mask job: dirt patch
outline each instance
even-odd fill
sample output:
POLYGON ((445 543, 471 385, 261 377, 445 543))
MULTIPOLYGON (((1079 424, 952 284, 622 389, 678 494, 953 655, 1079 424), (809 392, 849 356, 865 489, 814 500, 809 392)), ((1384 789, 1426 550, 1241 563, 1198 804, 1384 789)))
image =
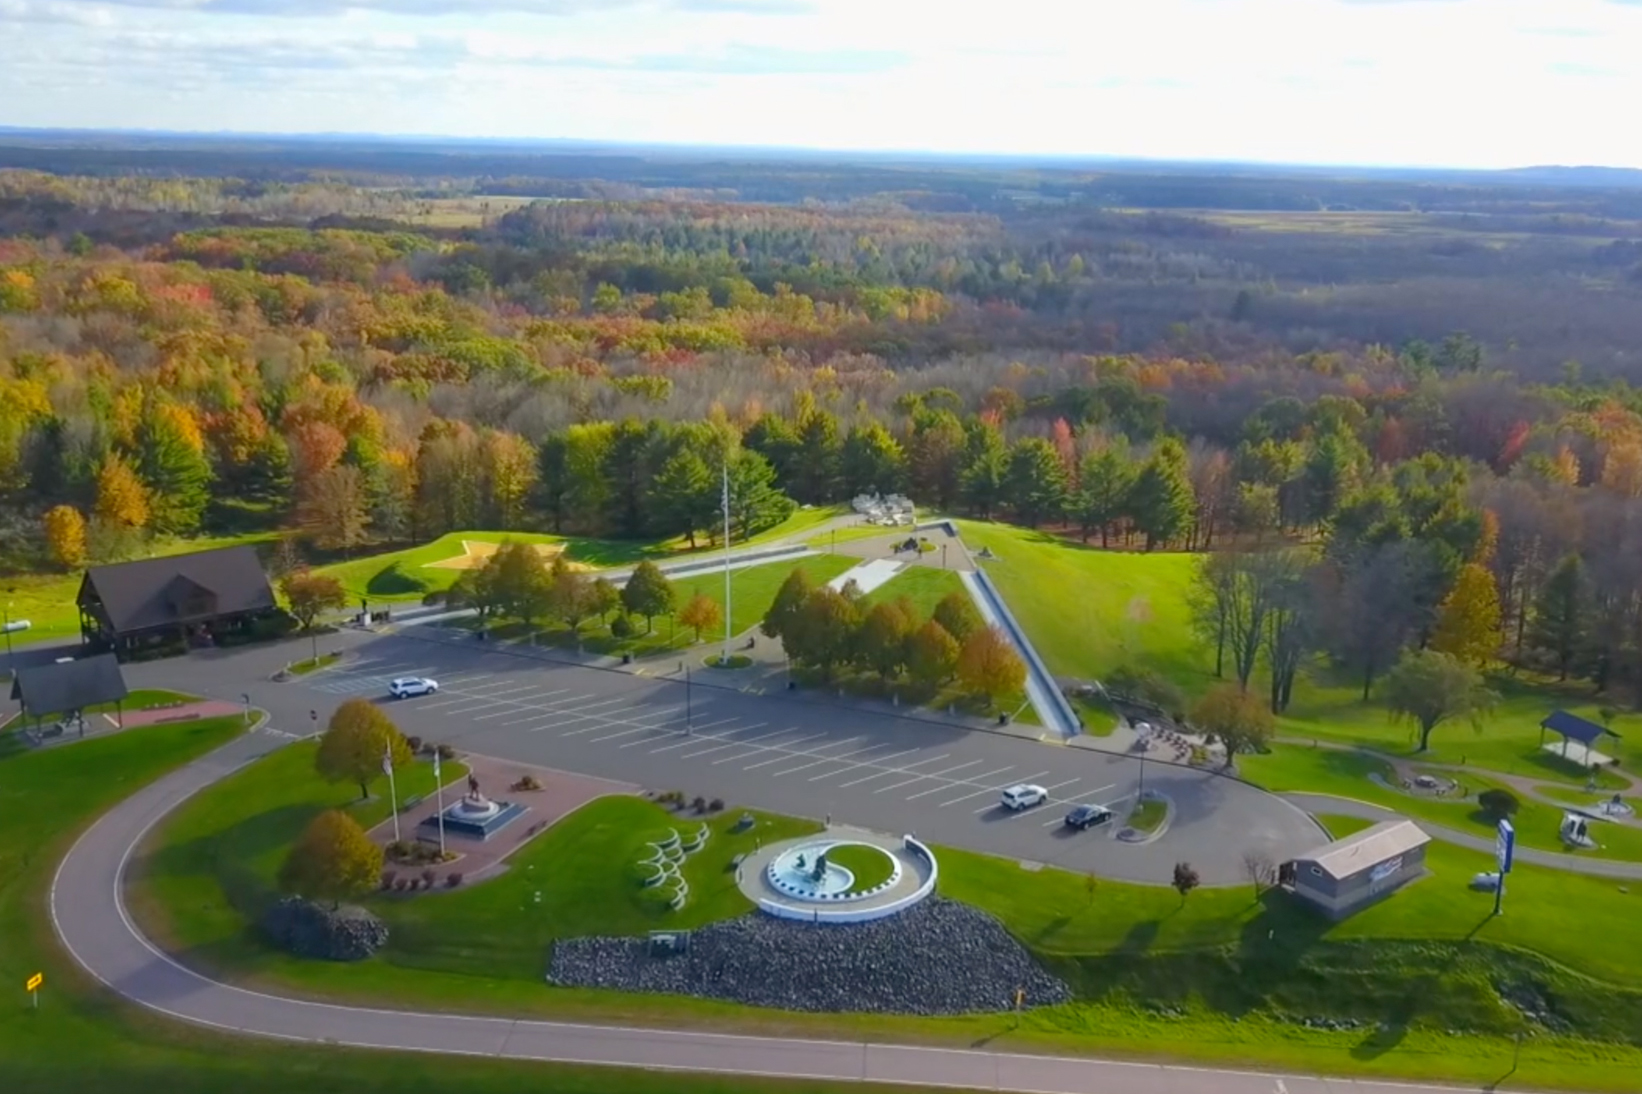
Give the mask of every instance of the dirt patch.
MULTIPOLYGON (((464 554, 425 564, 423 568, 439 568, 465 571, 480 568, 500 547, 499 543, 463 540, 462 545, 464 554)), ((550 563, 565 551, 565 544, 559 543, 533 545, 539 556, 546 562, 550 563)), ((591 567, 575 562, 568 562, 571 570, 590 571, 591 567)))
POLYGON ((1129 622, 1143 623, 1152 621, 1152 607, 1148 598, 1142 597, 1136 597, 1130 600, 1126 608, 1126 617, 1129 622))

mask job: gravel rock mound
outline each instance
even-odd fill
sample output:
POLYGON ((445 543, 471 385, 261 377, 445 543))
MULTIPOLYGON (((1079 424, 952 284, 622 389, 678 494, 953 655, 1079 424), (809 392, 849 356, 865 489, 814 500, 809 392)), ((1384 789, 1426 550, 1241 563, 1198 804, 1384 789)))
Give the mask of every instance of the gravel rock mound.
POLYGON ((794 1011, 891 1013, 933 1016, 1005 1010, 1013 1007, 1015 990, 1024 988, 1028 1007, 1070 1001, 1072 990, 1048 972, 991 916, 959 903, 932 898, 896 916, 861 924, 812 924, 753 914, 692 931, 688 953, 653 957, 646 939, 593 937, 559 941, 553 948, 547 980, 556 985, 689 995, 794 1011))
POLYGON ((362 908, 344 905, 335 909, 297 897, 287 897, 270 908, 263 919, 263 928, 279 946, 302 957, 339 961, 356 961, 370 956, 388 942, 388 928, 379 918, 362 908))

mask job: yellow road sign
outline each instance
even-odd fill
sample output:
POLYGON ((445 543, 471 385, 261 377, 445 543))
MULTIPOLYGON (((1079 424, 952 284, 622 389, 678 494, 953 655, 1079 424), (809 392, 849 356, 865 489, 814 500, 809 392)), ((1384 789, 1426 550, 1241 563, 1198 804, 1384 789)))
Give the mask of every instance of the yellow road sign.
POLYGON ((26 987, 28 991, 32 992, 37 990, 43 983, 43 974, 37 973, 28 979, 26 987))

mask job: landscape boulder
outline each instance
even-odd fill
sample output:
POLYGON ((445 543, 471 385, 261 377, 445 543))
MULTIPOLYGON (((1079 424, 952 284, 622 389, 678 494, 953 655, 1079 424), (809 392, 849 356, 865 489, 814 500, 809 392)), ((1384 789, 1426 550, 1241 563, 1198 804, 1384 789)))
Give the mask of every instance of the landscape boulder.
POLYGON ((276 904, 264 915, 263 928, 277 945, 301 957, 337 961, 357 961, 370 956, 388 942, 388 928, 379 918, 363 908, 345 905, 334 908, 298 897, 287 897, 276 904))

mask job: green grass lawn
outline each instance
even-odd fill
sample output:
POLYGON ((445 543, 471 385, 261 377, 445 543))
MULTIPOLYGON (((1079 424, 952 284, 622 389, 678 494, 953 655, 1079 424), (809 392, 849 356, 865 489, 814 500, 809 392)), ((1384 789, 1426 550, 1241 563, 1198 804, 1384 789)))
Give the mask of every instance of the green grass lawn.
POLYGON ((764 817, 753 833, 728 834, 736 808, 711 819, 716 834, 687 868, 694 898, 678 916, 666 916, 636 880, 644 841, 673 820, 658 806, 630 798, 601 799, 566 819, 522 852, 506 875, 475 886, 413 898, 371 897, 394 932, 385 952, 356 965, 296 961, 261 949, 241 918, 200 915, 200 904, 232 909, 226 893, 277 860, 277 850, 258 846, 277 826, 252 814, 259 807, 294 829, 289 811, 311 801, 296 764, 282 753, 205 792, 162 830, 160 860, 187 862, 217 893, 148 873, 142 915, 170 919, 169 935, 193 932, 195 960, 226 960, 241 978, 322 997, 491 1012, 670 1022, 851 1035, 1010 1042, 1024 1048, 1157 1052, 1203 1060, 1229 1056, 1247 1064, 1453 1079, 1484 1079, 1518 1019, 1485 989, 1490 977, 1530 975, 1576 1013, 1589 1041, 1541 1035, 1525 1048, 1522 1082, 1628 1091, 1642 1052, 1620 1042, 1642 1042, 1642 994, 1585 980, 1642 985, 1642 953, 1627 947, 1591 947, 1587 937, 1621 937, 1642 902, 1611 883, 1525 867, 1512 879, 1512 915, 1490 919, 1490 899, 1463 884, 1489 858, 1436 844, 1430 852, 1433 875, 1342 924, 1331 925, 1274 893, 1256 901, 1248 888, 1203 890, 1182 901, 1172 890, 1098 880, 1092 893, 1085 876, 941 848, 943 893, 987 908, 1079 988, 1079 1002, 1010 1015, 931 1019, 773 1014, 703 1001, 548 988, 540 979, 551 941, 572 934, 638 932, 659 924, 691 926, 745 910, 728 862, 747 842, 814 830, 815 825, 764 817), (1305 1030, 1289 1020, 1296 1015, 1341 1014, 1392 1023, 1395 1035, 1305 1030), (1569 906, 1580 908, 1581 932, 1560 929, 1569 906), (1476 1032, 1463 1037, 1443 1032, 1457 1025, 1476 1032))
POLYGON ((972 553, 988 547, 997 559, 980 562, 1054 675, 1098 679, 1122 665, 1144 665, 1159 670, 1194 693, 1209 684, 1211 664, 1190 628, 1185 592, 1196 566, 1196 556, 1162 552, 1146 554, 1097 550, 1055 536, 1002 524, 961 521, 958 529, 972 553))
POLYGON ((101 704, 86 708, 83 713, 114 713, 117 708, 127 713, 177 705, 196 701, 197 697, 183 693, 162 689, 134 689, 119 704, 111 703, 101 704))
MULTIPOLYGON (((1273 792, 1308 792, 1334 795, 1380 805, 1418 820, 1424 820, 1483 838, 1491 837, 1497 825, 1472 802, 1405 793, 1376 783, 1369 775, 1377 775, 1395 785, 1395 773, 1388 763, 1363 753, 1294 744, 1276 744, 1268 754, 1238 757, 1238 775, 1273 792)), ((1516 795, 1523 801, 1515 821, 1520 845, 1550 852, 1565 852, 1559 836, 1560 809, 1516 795)), ((1601 846, 1596 850, 1576 852, 1580 855, 1642 862, 1642 829, 1607 823, 1593 826, 1593 835, 1601 846)), ((1431 769, 1432 774, 1455 779, 1470 797, 1492 788, 1507 788, 1477 768, 1464 771, 1431 769)))
POLYGON ((851 844, 833 848, 827 852, 828 862, 849 870, 853 877, 852 891, 868 890, 887 882, 893 873, 894 864, 887 853, 877 848, 858 844, 851 844))
POLYGON ((962 582, 957 572, 918 565, 911 565, 863 597, 862 604, 869 607, 882 602, 893 602, 905 596, 915 607, 920 622, 928 619, 933 613, 935 607, 943 598, 952 593, 964 594, 962 582))
MULTIPOLYGON (((382 602, 418 600, 428 593, 447 590, 464 571, 430 564, 464 555, 463 541, 497 544, 507 540, 537 544, 565 544, 566 558, 599 569, 622 567, 648 559, 660 562, 685 558, 692 553, 682 537, 663 541, 596 539, 517 531, 472 530, 447 533, 435 540, 411 548, 377 553, 320 567, 321 571, 337 578, 355 599, 363 597, 382 602)), ((787 521, 734 546, 741 547, 795 537, 843 512, 839 506, 798 509, 787 521)), ((702 538, 695 553, 704 554, 712 550, 702 538)))
POLYGON ((296 662, 289 666, 289 671, 295 675, 305 675, 334 664, 340 659, 340 654, 336 653, 320 654, 317 659, 311 658, 296 662))
POLYGON ((158 776, 220 745, 242 730, 237 717, 154 726, 58 748, 0 755, 0 810, 8 819, 0 856, 0 976, 18 992, 0 1011, 0 1049, 6 1094, 163 1090, 171 1094, 290 1094, 440 1094, 459 1089, 469 1094, 512 1094, 539 1087, 561 1094, 776 1094, 800 1090, 841 1094, 861 1090, 859 1084, 786 1084, 711 1076, 548 1065, 421 1053, 383 1053, 227 1036, 173 1022, 124 1004, 83 974, 58 944, 47 917, 45 898, 55 864, 89 820, 158 776), (23 1005, 22 981, 37 971, 46 975, 38 1012, 23 1005))
MULTIPOLYGON (((153 921, 167 943, 187 951, 207 966, 231 965, 244 955, 260 952, 246 928, 277 895, 273 880, 289 846, 313 817, 327 808, 344 808, 367 829, 389 817, 386 779, 378 778, 372 785, 373 797, 360 801, 357 785, 324 783, 312 770, 317 742, 297 742, 232 775, 185 803, 146 844, 133 865, 142 880, 132 907, 147 922, 149 908, 173 908, 175 915, 153 921)), ((395 773, 401 804, 433 792, 432 765, 419 760, 395 773)), ((461 764, 444 765, 445 778, 455 783, 466 772, 461 764)))
MULTIPOLYGON (((793 561, 781 561, 731 570, 731 591, 733 603, 732 634, 741 635, 758 624, 769 609, 781 584, 794 569, 803 569, 817 586, 850 569, 854 561, 838 556, 813 555, 793 561)), ((697 643, 694 631, 666 618, 658 618, 647 634, 643 618, 633 617, 638 633, 627 639, 614 638, 606 624, 596 618, 583 624, 579 632, 582 649, 601 654, 630 653, 640 657, 685 649, 697 643)), ((698 592, 719 605, 722 614, 724 602, 724 575, 720 570, 675 579, 676 606, 681 609, 698 592)), ((545 645, 569 646, 575 641, 564 624, 550 624, 531 627, 506 622, 490 626, 497 638, 528 638, 534 633, 534 642, 545 645)), ((709 632, 704 630, 701 637, 704 643, 723 642, 723 624, 709 632)))
POLYGON ((1127 820, 1127 826, 1141 832, 1152 832, 1161 824, 1167 813, 1167 808, 1164 802, 1156 799, 1146 799, 1133 809, 1127 820))
MULTIPOLYGON (((1125 663, 1140 664, 1163 673, 1194 695, 1214 683, 1211 653, 1191 630, 1187 598, 1197 560, 1188 554, 1115 552, 1091 549, 1059 537, 1000 524, 960 521, 960 530, 972 550, 988 547, 998 559, 982 563, 1053 673, 1094 679, 1125 663)), ((1502 699, 1477 733, 1466 723, 1439 726, 1425 761, 1478 767, 1582 787, 1588 776, 1586 769, 1541 749, 1539 722, 1554 709, 1563 709, 1597 722, 1602 701, 1585 686, 1499 673, 1489 682, 1502 699)), ((1378 701, 1362 702, 1359 682, 1332 671, 1319 662, 1300 675, 1292 706, 1279 721, 1280 735, 1364 745, 1396 755, 1413 756, 1415 738, 1410 726, 1393 721, 1378 701)), ((1642 716, 1627 711, 1614 718, 1613 728, 1623 738, 1642 737, 1642 716)), ((1597 774, 1600 789, 1623 789, 1627 781, 1604 769, 1597 774)))

